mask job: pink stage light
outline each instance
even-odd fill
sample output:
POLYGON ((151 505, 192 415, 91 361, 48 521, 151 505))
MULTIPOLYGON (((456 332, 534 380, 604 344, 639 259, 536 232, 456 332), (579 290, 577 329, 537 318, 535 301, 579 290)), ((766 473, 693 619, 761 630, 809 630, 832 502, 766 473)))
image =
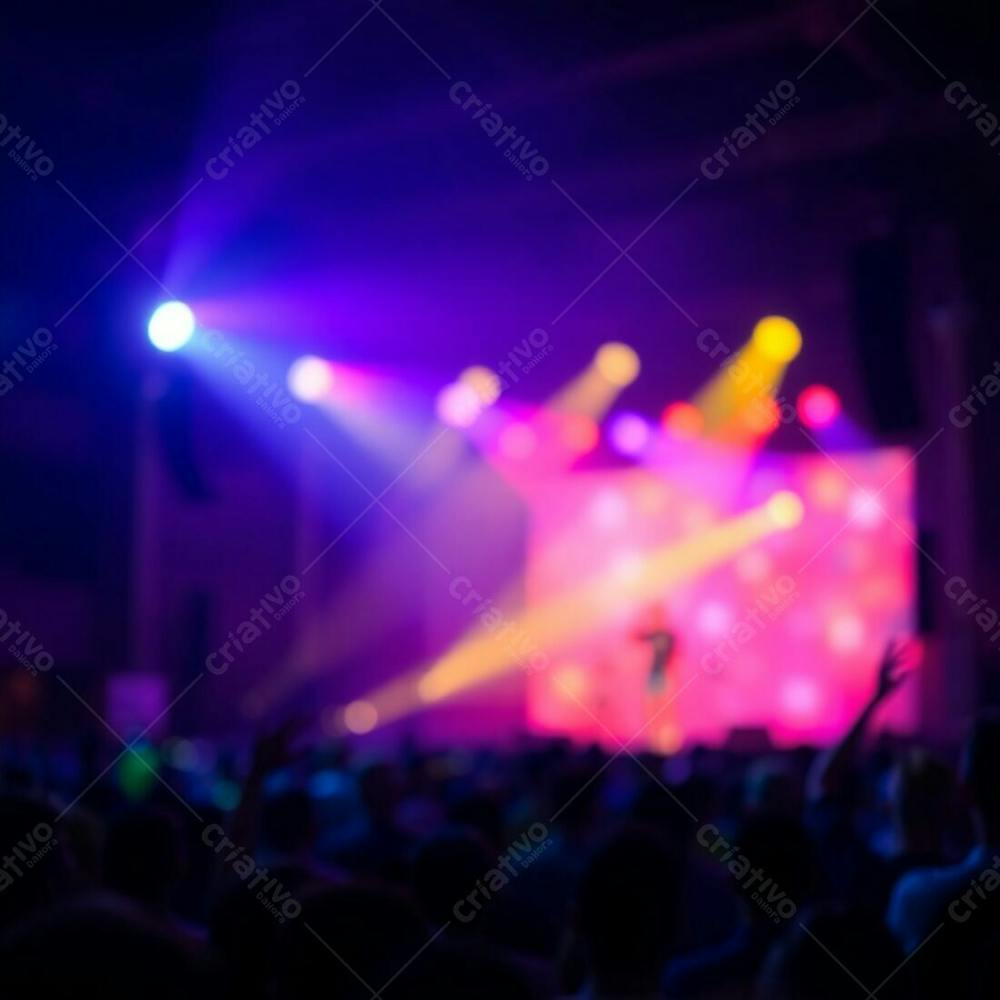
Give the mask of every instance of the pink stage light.
POLYGON ((559 438, 564 446, 573 454, 582 455, 594 449, 599 441, 600 433, 597 423, 585 414, 575 413, 560 414, 559 438))
POLYGON ((463 428, 471 426, 479 416, 483 408, 483 402, 476 390, 467 383, 456 382, 445 386, 438 395, 436 401, 436 412, 441 422, 452 427, 463 428))
POLYGON ((505 458, 522 461, 530 457, 534 452, 537 446, 537 436, 534 430, 529 424, 519 421, 508 424, 499 434, 497 444, 498 450, 505 458))
POLYGON ((609 438, 614 448, 621 454, 632 457, 640 455, 645 449, 649 441, 651 433, 648 423, 639 415, 632 413, 622 413, 614 418, 609 429, 609 438))
POLYGON ((855 653, 862 649, 865 641, 865 629, 863 621, 856 615, 848 612, 836 615, 829 623, 826 630, 827 640, 831 648, 839 653, 846 654, 855 653))
POLYGON ((736 563, 736 571, 741 580, 752 584, 761 582, 768 577, 772 570, 772 561, 766 552, 759 549, 751 549, 737 558, 736 563))
MULTIPOLYGON (((776 531, 723 563, 669 588, 658 601, 666 626, 679 637, 665 697, 684 691, 643 733, 644 745, 660 747, 659 724, 674 727, 674 742, 722 744, 733 726, 764 727, 779 747, 811 742, 827 745, 838 739, 869 696, 872 675, 884 638, 912 630, 915 585, 911 543, 875 508, 874 496, 904 528, 910 525, 913 489, 912 454, 902 448, 843 454, 844 471, 828 484, 821 479, 832 468, 826 456, 804 453, 761 458, 738 502, 712 480, 703 483, 691 474, 690 455, 681 455, 669 481, 645 467, 570 473, 539 484, 532 505, 534 526, 526 587, 529 607, 540 607, 585 577, 607 581, 609 617, 547 651, 556 663, 569 663, 586 671, 590 690, 581 698, 606 729, 566 697, 545 670, 528 677, 528 719, 533 731, 568 735, 582 743, 595 740, 615 749, 652 717, 645 680, 649 669, 649 647, 629 638, 650 613, 646 601, 633 599, 628 580, 663 545, 690 542, 710 522, 749 506, 751 514, 762 504, 776 531), (884 530, 873 531, 855 520, 836 545, 827 544, 850 516, 852 498, 862 520, 876 513, 884 530), (647 512, 639 500, 643 490, 667 487, 661 508, 647 512), (570 525, 585 532, 588 544, 563 552, 570 525)), ((879 724, 897 732, 913 732, 918 720, 915 687, 904 688, 879 724)))
POLYGON ((812 679, 801 677, 795 677, 786 681, 781 690, 780 698, 782 707, 792 718, 801 719, 809 719, 815 715, 821 704, 821 697, 817 686, 812 679))
POLYGON ((661 419, 662 424, 667 433, 677 440, 693 440, 701 434, 704 428, 704 418, 702 412, 692 404, 687 402, 676 402, 668 405, 664 410, 661 419))
POLYGON ((841 401, 837 393, 826 385, 816 384, 803 389, 797 399, 796 407, 799 418, 806 427, 816 430, 824 429, 832 425, 841 412, 842 406, 841 401))

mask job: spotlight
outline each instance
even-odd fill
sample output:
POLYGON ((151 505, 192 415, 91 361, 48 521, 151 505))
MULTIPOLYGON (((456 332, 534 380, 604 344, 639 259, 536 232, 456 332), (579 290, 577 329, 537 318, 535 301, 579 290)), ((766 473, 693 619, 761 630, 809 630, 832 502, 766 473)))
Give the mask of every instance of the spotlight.
POLYGON ((767 501, 765 506, 768 517, 776 528, 789 529, 798 525, 802 520, 804 512, 803 504, 798 495, 790 491, 785 490, 773 494, 767 501))
POLYGON ((436 410, 439 418, 443 423, 453 427, 466 428, 473 424, 482 412, 483 404, 475 389, 466 383, 454 382, 444 387, 436 398, 436 410))
POLYGON ((841 413, 841 402, 837 392, 824 385, 816 384, 805 388, 798 396, 796 407, 800 419, 808 428, 819 430, 829 427, 841 413))
POLYGON ((477 365, 465 369, 459 377, 458 382, 471 388, 484 406, 489 406, 496 402, 502 391, 501 381, 493 370, 485 366, 477 365))
POLYGON ((326 397, 331 390, 334 382, 334 375, 331 365, 323 359, 313 355, 306 355, 293 362, 288 371, 286 378, 288 388, 295 397, 304 402, 315 403, 326 397))
POLYGON ((610 426, 609 435, 613 447, 621 454, 634 457, 642 453, 648 443, 650 436, 650 429, 646 421, 639 415, 632 413, 622 413, 615 417, 610 426))
POLYGON ((166 352, 177 351, 189 342, 195 330, 195 318, 193 312, 185 303, 176 300, 163 303, 156 308, 148 321, 147 334, 150 341, 158 350, 166 352))
POLYGON ((378 723, 378 709, 368 700, 356 700, 347 705, 344 710, 344 725, 350 732, 360 735, 372 731, 378 723))
POLYGON ((635 350, 625 344, 618 342, 610 342, 603 345, 597 352, 594 359, 595 366, 599 374, 610 384, 617 387, 625 387, 635 380, 640 370, 640 363, 639 358, 635 350))
POLYGON ((701 434, 704 428, 704 417, 701 411, 691 403, 685 402, 676 402, 669 405, 664 409, 661 419, 664 429, 674 438, 678 440, 693 440, 701 434))
POLYGON ((780 316, 767 316, 759 320, 752 331, 752 341, 762 354, 774 361, 781 363, 787 363, 794 359, 801 350, 802 338, 798 327, 790 319, 780 316))

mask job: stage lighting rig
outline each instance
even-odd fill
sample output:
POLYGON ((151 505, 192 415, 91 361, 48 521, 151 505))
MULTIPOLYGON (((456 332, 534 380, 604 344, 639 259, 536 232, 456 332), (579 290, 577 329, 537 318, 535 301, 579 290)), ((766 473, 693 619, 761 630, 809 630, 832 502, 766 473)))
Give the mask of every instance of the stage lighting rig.
POLYGON ((150 342, 159 350, 165 352, 174 352, 185 346, 191 339, 195 331, 196 323, 194 314, 188 305, 180 301, 174 300, 163 303, 156 308, 148 320, 147 333, 150 342))

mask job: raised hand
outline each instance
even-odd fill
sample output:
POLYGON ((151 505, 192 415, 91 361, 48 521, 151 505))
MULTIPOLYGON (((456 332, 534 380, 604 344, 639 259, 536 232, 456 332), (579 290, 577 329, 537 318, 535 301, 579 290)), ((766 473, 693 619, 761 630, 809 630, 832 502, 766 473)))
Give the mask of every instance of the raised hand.
POLYGON ((879 665, 875 691, 872 700, 875 704, 881 702, 898 689, 911 673, 919 654, 918 644, 911 639, 895 638, 888 642, 879 665))
POLYGON ((286 720, 275 728, 262 734, 255 740, 252 750, 251 773, 258 776, 264 776, 289 764, 301 754, 301 750, 293 748, 294 743, 305 727, 306 720, 301 717, 294 717, 286 720))

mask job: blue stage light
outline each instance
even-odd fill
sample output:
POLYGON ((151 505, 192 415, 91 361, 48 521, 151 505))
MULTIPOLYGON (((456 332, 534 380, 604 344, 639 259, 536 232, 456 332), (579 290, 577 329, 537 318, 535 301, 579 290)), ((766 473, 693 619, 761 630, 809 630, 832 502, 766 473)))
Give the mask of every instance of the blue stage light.
POLYGON ((185 303, 178 301, 169 301, 158 306, 149 319, 147 331, 150 342, 160 351, 169 352, 177 351, 188 343, 194 334, 195 326, 195 318, 193 312, 185 303))

